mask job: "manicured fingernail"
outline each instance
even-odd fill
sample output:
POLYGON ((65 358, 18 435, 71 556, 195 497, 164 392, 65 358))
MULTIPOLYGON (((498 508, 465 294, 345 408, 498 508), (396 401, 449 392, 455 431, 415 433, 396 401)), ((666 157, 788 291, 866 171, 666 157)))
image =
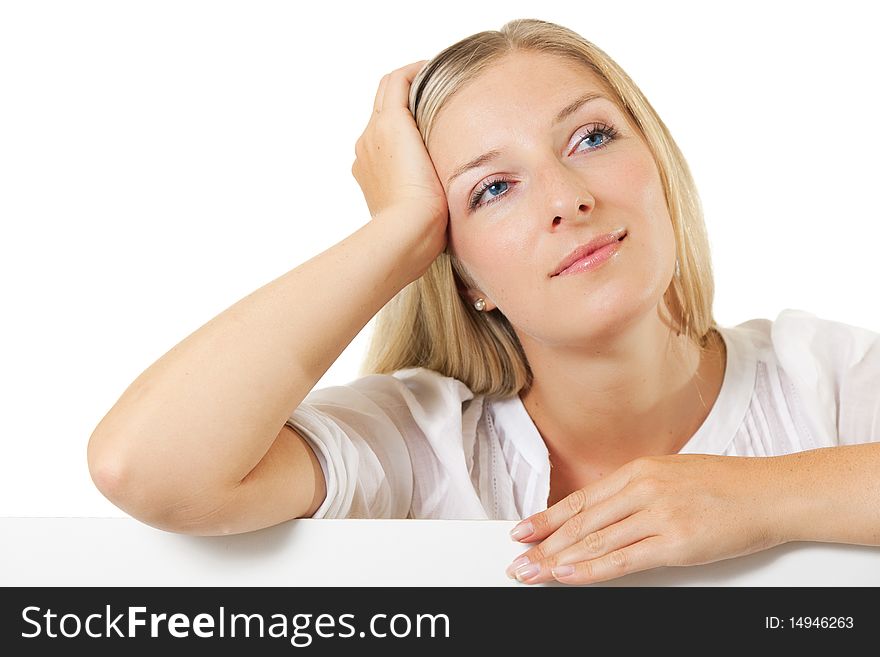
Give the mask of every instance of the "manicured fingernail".
POLYGON ((554 578, 565 577, 573 574, 575 570, 574 566, 569 564, 570 565, 563 565, 557 566, 551 569, 551 573, 554 578))
POLYGON ((520 540, 525 538, 531 535, 535 531, 531 522, 526 522, 518 525, 510 532, 510 535, 513 540, 520 540))
POLYGON ((528 564, 523 566, 516 570, 515 575, 518 580, 523 580, 531 578, 539 572, 540 568, 539 564, 528 564))
POLYGON ((523 555, 514 560, 508 568, 506 572, 510 578, 515 578, 514 574, 516 570, 525 565, 529 563, 529 559, 527 556, 523 555))

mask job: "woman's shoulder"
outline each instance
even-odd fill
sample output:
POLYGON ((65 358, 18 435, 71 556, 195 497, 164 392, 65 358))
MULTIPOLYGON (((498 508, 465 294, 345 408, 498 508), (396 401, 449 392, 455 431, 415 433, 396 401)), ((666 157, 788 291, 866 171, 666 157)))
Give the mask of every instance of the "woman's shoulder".
POLYGON ((875 392, 880 384, 880 333, 854 324, 822 317, 804 310, 788 308, 780 312, 775 320, 755 319, 723 331, 726 337, 733 337, 742 354, 751 350, 755 360, 764 362, 764 390, 773 390, 776 397, 784 396, 788 405, 800 400, 796 405, 807 419, 808 431, 819 446, 873 439, 864 437, 876 434, 870 423, 878 403, 875 392))
POLYGON ((421 366, 400 369, 389 373, 374 373, 363 375, 342 385, 328 386, 314 390, 306 399, 311 402, 328 400, 332 398, 353 393, 366 396, 377 402, 393 405, 403 403, 412 407, 418 406, 428 410, 435 410, 442 413, 442 407, 459 404, 474 398, 473 393, 461 380, 421 366))
POLYGON ((749 320, 731 328, 724 329, 725 337, 736 339, 742 351, 750 350, 756 360, 770 363, 780 368, 794 381, 806 390, 814 390, 830 382, 836 386, 843 374, 859 364, 869 369, 880 367, 880 333, 863 327, 841 321, 825 318, 805 310, 788 308, 781 311, 773 321, 765 318, 749 320))
POLYGON ((815 392, 817 386, 822 386, 829 382, 836 385, 840 375, 859 363, 868 369, 880 367, 880 333, 853 324, 821 317, 814 313, 800 309, 787 308, 778 313, 775 319, 755 318, 730 327, 719 327, 732 358, 742 362, 744 371, 751 372, 755 363, 763 363, 768 371, 781 371, 808 395, 815 392))
POLYGON ((813 338, 828 341, 832 339, 844 337, 856 340, 876 340, 879 335, 877 331, 853 324, 818 316, 814 313, 799 309, 783 309, 773 323, 773 332, 777 335, 787 335, 813 338))
POLYGON ((814 313, 798 309, 786 309, 781 311, 771 327, 770 338, 775 351, 791 360, 822 362, 828 367, 843 368, 853 365, 864 357, 870 351, 880 348, 880 333, 858 325, 818 316, 814 313))
POLYGON ((770 349, 776 354, 784 357, 791 354, 803 357, 809 354, 830 358, 846 358, 848 354, 863 352, 877 343, 880 333, 860 326, 818 316, 814 313, 800 309, 786 308, 778 313, 776 319, 759 318, 748 320, 730 328, 724 329, 727 334, 733 334, 745 340, 755 347, 770 349))

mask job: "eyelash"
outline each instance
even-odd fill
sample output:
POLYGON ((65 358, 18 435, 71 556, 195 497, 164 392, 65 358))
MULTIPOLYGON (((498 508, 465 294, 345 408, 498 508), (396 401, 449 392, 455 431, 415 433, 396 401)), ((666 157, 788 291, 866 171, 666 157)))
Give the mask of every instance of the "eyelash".
MULTIPOLYGON (((580 139, 578 143, 597 133, 605 134, 606 139, 599 145, 591 150, 595 151, 605 147, 617 138, 618 132, 613 125, 597 122, 589 126, 583 133, 579 135, 580 139)), ((502 177, 489 180, 484 182, 475 190, 469 201, 468 209, 473 210, 479 206, 481 207, 489 204, 505 196, 507 194, 501 194, 483 203, 477 203, 487 188, 499 183, 508 183, 512 181, 502 177)))

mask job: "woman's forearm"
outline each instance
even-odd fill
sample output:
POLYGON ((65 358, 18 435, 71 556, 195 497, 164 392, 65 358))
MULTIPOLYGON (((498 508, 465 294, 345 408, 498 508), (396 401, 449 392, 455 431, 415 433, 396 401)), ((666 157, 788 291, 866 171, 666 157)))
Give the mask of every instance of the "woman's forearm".
POLYGON ((366 324, 398 292, 422 273, 430 263, 428 231, 413 225, 406 235, 401 229, 402 222, 377 217, 345 239, 240 300, 180 342, 147 369, 127 389, 95 429, 88 444, 88 459, 93 478, 114 490, 136 491, 124 498, 132 505, 137 498, 152 506, 215 495, 238 484, 264 456, 289 416, 366 324))
POLYGON ((880 545, 880 443, 864 443, 809 450, 772 458, 777 485, 772 492, 777 502, 780 528, 787 541, 812 541, 870 545, 880 545))

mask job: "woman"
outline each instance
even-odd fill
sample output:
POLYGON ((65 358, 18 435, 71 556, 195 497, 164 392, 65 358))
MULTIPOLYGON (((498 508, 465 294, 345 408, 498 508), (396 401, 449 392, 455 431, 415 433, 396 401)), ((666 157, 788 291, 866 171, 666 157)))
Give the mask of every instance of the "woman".
POLYGON ((880 545, 878 525, 880 441, 880 341, 876 333, 795 311, 722 328, 712 318, 713 287, 708 245, 694 182, 674 141, 638 88, 606 54, 567 28, 536 20, 516 20, 496 32, 483 32, 383 77, 352 168, 373 219, 347 239, 238 302, 171 350, 137 379, 96 429, 89 444, 89 468, 101 492, 128 513, 159 528, 195 534, 240 533, 299 517, 520 519, 512 538, 533 544, 507 570, 521 582, 590 583, 662 565, 696 565, 750 553, 796 539, 880 545), (380 312, 362 377, 342 387, 312 388, 376 312, 380 312))

